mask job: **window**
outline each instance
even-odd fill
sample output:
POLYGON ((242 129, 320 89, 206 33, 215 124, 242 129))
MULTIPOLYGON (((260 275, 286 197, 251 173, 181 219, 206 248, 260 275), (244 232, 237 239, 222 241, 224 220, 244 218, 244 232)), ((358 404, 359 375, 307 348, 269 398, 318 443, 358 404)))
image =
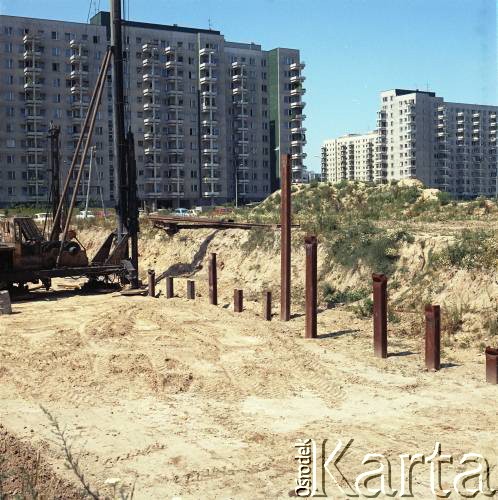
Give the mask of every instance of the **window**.
POLYGON ((58 47, 53 47, 52 50, 52 56, 60 56, 60 48, 58 47))
POLYGON ((12 27, 9 27, 5 26, 4 29, 4 34, 10 36, 12 35, 12 27))
POLYGON ((16 147, 16 143, 15 139, 7 139, 6 142, 6 146, 9 148, 14 148, 16 147))
POLYGON ((51 34, 51 39, 54 40, 58 40, 58 33, 56 31, 52 31, 51 34))
POLYGON ((12 53, 12 43, 8 42, 10 43, 5 43, 4 48, 5 52, 10 53, 12 53))

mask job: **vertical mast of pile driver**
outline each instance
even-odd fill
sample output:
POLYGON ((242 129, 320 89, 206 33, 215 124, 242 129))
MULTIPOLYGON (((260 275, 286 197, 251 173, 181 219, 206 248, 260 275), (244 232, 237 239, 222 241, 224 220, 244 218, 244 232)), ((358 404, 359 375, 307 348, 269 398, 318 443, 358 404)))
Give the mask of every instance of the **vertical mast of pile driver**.
MULTIPOLYGON (((133 145, 133 135, 130 131, 125 137, 125 106, 124 95, 122 21, 121 0, 110 0, 111 8, 111 34, 112 66, 113 114, 113 162, 117 176, 118 193, 117 216, 118 228, 117 226, 118 243, 127 236, 131 244, 131 263, 138 274, 138 207, 136 189, 136 164, 132 155, 134 150, 133 145)), ((138 286, 138 279, 133 279, 132 287, 138 286)))

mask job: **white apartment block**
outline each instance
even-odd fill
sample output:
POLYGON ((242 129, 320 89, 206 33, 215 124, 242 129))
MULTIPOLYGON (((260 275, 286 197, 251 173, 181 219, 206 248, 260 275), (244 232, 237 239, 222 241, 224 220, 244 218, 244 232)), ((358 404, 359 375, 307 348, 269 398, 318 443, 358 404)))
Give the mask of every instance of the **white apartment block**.
MULTIPOLYGON (((265 52, 258 44, 228 42, 219 31, 128 21, 123 21, 125 67, 126 125, 134 132, 137 163, 137 184, 139 198, 150 207, 171 207, 221 203, 233 200, 236 194, 240 202, 261 200, 278 187, 279 175, 274 144, 280 145, 279 152, 291 154, 295 181, 302 179, 305 141, 301 99, 304 66, 296 49, 276 49, 265 52)), ((0 16, 0 111, 5 118, 0 127, 0 204, 46 202, 49 186, 47 130, 51 122, 61 126, 61 167, 63 175, 67 172, 101 62, 109 44, 110 16, 108 12, 100 12, 87 24, 7 16, 0 16)), ((111 75, 109 70, 106 92, 100 107, 92 143, 95 147, 94 173, 91 180, 93 199, 100 188, 107 204, 115 204, 116 187, 112 145, 112 110, 111 75)), ((83 184, 79 194, 81 200, 87 188, 83 184)))
MULTIPOLYGON (((372 179, 376 182, 384 182, 406 178, 418 178, 428 186, 437 188, 459 198, 471 198, 479 195, 494 196, 497 192, 497 171, 496 136, 498 106, 493 106, 446 102, 432 92, 413 90, 392 89, 381 93, 381 107, 378 113, 375 143, 375 160, 372 179)), ((322 149, 322 171, 327 172, 327 179, 333 180, 331 172, 332 167, 322 149)), ((360 169, 356 174, 356 161, 353 170, 353 176, 344 177, 343 171, 337 180, 344 178, 361 179, 360 169)))
POLYGON ((343 179, 370 182, 374 180, 375 154, 375 148, 377 135, 376 131, 365 134, 349 134, 336 139, 326 140, 322 147, 322 178, 335 183, 343 179))

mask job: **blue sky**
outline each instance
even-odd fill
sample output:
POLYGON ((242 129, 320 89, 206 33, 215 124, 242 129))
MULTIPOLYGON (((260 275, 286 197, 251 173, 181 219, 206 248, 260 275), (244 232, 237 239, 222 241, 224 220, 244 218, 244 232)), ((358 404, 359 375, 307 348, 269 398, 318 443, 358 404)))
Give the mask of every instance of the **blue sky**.
MULTIPOLYGON (((365 132, 375 127, 379 91, 395 87, 429 89, 451 101, 498 105, 496 9, 496 0, 201 0, 125 0, 129 6, 129 18, 140 21, 200 27, 211 27, 221 31, 228 40, 260 43, 266 50, 277 46, 299 48, 306 63, 306 113, 308 168, 319 171, 320 145, 324 139, 350 132, 365 132)), ((25 0, 0 0, 0 12, 4 14, 61 19, 86 22, 90 4, 92 13, 99 7, 108 11, 109 1, 25 0)))

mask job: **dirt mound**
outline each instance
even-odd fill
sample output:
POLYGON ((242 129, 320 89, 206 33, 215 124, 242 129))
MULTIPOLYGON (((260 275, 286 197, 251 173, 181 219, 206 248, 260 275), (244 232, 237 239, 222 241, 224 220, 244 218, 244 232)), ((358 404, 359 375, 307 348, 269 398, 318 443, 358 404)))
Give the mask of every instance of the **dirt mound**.
POLYGON ((10 433, 0 423, 0 492, 3 498, 45 498, 67 500, 80 500, 83 496, 81 491, 76 489, 74 485, 56 475, 44 458, 43 450, 37 449, 22 441, 10 433))

